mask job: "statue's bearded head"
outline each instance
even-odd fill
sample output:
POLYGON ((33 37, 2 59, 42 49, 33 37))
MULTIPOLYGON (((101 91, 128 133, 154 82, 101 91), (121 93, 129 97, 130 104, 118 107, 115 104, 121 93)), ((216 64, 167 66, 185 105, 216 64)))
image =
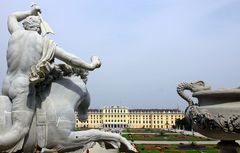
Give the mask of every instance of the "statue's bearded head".
POLYGON ((41 22, 39 17, 37 16, 30 16, 26 18, 23 22, 24 23, 22 23, 25 30, 34 31, 38 31, 36 32, 41 33, 41 29, 40 26, 41 22))

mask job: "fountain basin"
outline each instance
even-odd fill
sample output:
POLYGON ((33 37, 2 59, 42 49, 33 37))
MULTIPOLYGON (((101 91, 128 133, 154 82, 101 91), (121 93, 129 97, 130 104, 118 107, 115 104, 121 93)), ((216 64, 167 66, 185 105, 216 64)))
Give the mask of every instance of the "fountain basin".
POLYGON ((178 86, 177 90, 179 95, 189 103, 189 105, 186 109, 185 113, 186 117, 190 124, 192 124, 194 130, 206 136, 214 139, 225 140, 240 140, 240 89, 234 89, 214 90, 210 90, 210 88, 204 88, 205 86, 202 81, 200 85, 198 81, 198 84, 192 83, 182 83, 178 86), (194 103, 192 99, 188 97, 184 93, 185 90, 189 90, 193 93, 192 96, 198 99, 198 104, 194 103))
POLYGON ((222 104, 231 103, 235 103, 240 102, 240 89, 227 89, 223 90, 213 90, 215 91, 210 90, 206 90, 195 92, 192 95, 192 96, 197 98, 198 100, 198 105, 201 106, 217 105, 222 104))

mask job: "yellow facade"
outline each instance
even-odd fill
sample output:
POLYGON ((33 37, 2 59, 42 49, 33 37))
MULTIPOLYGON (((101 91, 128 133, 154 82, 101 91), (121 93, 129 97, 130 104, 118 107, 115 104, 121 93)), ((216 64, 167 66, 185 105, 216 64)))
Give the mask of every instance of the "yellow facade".
POLYGON ((76 127, 79 128, 84 128, 82 127, 91 128, 155 128, 159 129, 164 128, 164 129, 171 128, 175 123, 176 119, 181 119, 184 117, 184 113, 178 109, 129 109, 126 107, 113 106, 109 107, 105 107, 101 109, 90 109, 88 114, 88 118, 87 122, 80 122, 77 118, 76 121, 76 127))

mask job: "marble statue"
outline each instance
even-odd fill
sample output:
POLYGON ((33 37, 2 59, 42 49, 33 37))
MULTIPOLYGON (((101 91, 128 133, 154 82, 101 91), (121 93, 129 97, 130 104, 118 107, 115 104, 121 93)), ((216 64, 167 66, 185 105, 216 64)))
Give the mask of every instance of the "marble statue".
POLYGON ((77 112, 80 120, 87 121, 87 111, 90 104, 90 98, 86 86, 87 77, 88 71, 92 71, 101 66, 100 59, 96 56, 92 56, 90 64, 60 48, 54 41, 48 38, 47 34, 52 32, 48 25, 41 17, 41 9, 35 3, 30 11, 13 12, 8 18, 8 29, 11 35, 8 43, 7 56, 7 73, 3 83, 2 96, 0 96, 0 152, 34 152, 42 148, 53 149, 59 152, 68 152, 83 148, 86 144, 94 141, 107 144, 113 147, 121 147, 130 152, 135 152, 135 150, 129 142, 124 138, 117 134, 108 133, 97 130, 77 131, 73 131, 75 123, 75 112, 77 112), (58 64, 54 63, 54 59, 59 59, 64 64, 58 64), (22 21, 23 28, 18 24, 22 21))

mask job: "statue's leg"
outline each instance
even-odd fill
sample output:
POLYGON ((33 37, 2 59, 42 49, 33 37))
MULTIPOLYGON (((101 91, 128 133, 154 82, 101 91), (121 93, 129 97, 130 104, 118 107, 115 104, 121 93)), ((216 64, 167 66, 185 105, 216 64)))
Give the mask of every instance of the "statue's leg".
POLYGON ((82 146, 88 143, 93 142, 106 142, 106 143, 110 142, 115 142, 115 144, 120 144, 122 145, 117 147, 125 148, 125 151, 130 152, 136 152, 135 148, 134 148, 128 140, 120 135, 115 133, 104 132, 99 130, 93 129, 89 130, 83 131, 75 131, 71 132, 70 136, 69 137, 69 141, 70 139, 71 143, 77 145, 82 146))
POLYGON ((10 97, 4 96, 0 96, 0 136, 3 132, 4 134, 10 127, 11 129, 12 123, 11 114, 12 104, 9 98, 10 97))
POLYGON ((16 79, 11 85, 9 89, 9 95, 11 100, 12 98, 12 126, 9 130, 4 133, 0 135, 0 150, 5 150, 11 148, 17 144, 28 132, 29 131, 29 127, 31 123, 35 108, 35 89, 28 84, 28 79, 26 78, 21 78, 20 80, 16 79))
POLYGON ((78 116, 78 117, 81 122, 85 122, 87 120, 88 116, 88 109, 90 105, 90 97, 88 93, 85 98, 81 101, 77 108, 78 116))

